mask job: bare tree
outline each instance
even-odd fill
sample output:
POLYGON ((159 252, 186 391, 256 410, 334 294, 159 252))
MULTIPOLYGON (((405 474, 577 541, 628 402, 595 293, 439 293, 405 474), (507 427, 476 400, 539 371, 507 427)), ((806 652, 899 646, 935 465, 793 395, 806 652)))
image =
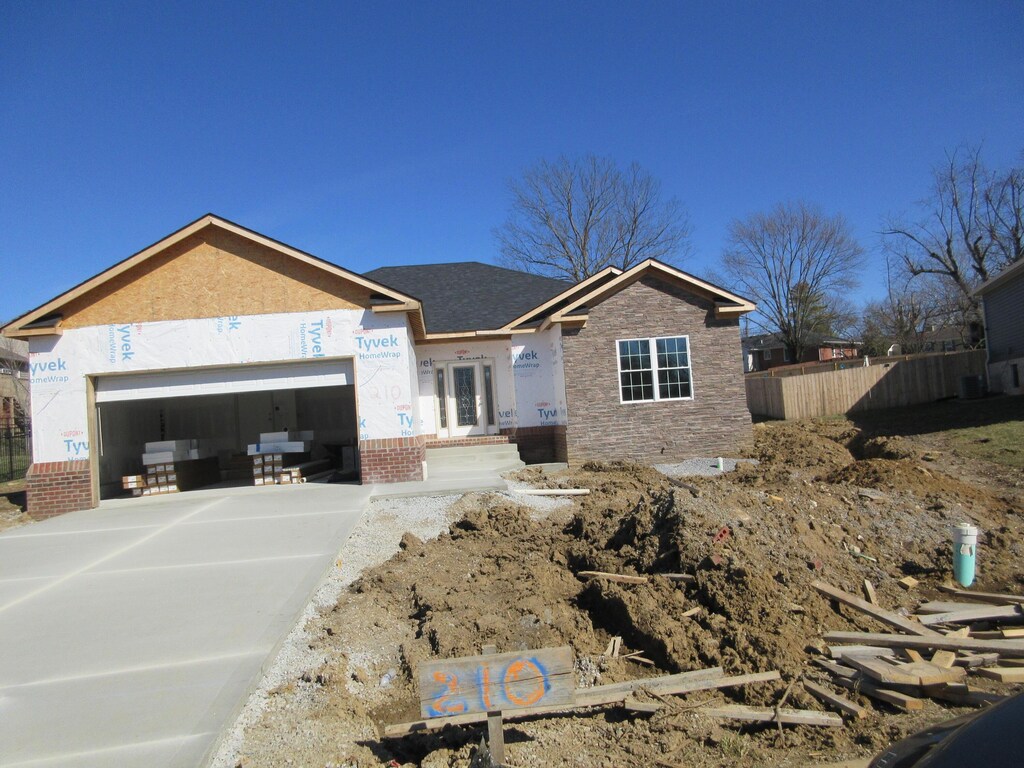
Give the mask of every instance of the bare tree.
POLYGON ((857 284, 856 274, 861 265, 863 252, 842 215, 829 216, 809 203, 778 204, 770 213, 758 213, 730 224, 728 245, 724 257, 725 269, 738 291, 758 302, 758 311, 751 321, 767 332, 777 332, 794 360, 799 360, 815 334, 837 331, 836 326, 844 322, 849 307, 844 296, 857 284))
POLYGON ((884 248, 902 262, 911 276, 932 275, 953 285, 974 311, 977 307, 973 289, 1009 264, 1024 257, 1024 172, 1019 168, 1000 174, 991 173, 984 166, 978 149, 962 148, 947 155, 947 162, 934 173, 933 186, 930 196, 919 203, 923 216, 916 222, 890 220, 882 232, 884 248))
POLYGON ((650 257, 670 262, 686 250, 689 232, 686 216, 676 199, 662 200, 660 182, 635 163, 623 170, 611 159, 589 155, 576 159, 562 157, 554 162, 542 161, 511 182, 512 204, 506 222, 494 231, 500 247, 502 262, 508 266, 539 274, 578 282, 611 265, 626 269, 650 257))

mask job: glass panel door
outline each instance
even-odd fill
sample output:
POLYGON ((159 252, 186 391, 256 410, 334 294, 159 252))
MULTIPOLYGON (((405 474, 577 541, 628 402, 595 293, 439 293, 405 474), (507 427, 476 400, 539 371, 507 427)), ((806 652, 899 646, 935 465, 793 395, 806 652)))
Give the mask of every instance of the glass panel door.
POLYGON ((472 363, 447 363, 448 390, 446 400, 447 430, 449 438, 481 434, 486 434, 486 425, 482 422, 483 400, 481 393, 482 370, 480 362, 472 363))

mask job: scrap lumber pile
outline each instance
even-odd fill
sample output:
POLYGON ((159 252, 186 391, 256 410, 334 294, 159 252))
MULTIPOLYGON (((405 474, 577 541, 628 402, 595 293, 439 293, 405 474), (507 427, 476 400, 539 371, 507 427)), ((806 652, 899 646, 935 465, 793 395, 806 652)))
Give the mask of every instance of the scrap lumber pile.
POLYGON ((254 484, 258 486, 281 484, 290 484, 304 482, 314 476, 320 476, 331 469, 329 461, 309 461, 309 452, 312 446, 313 431, 283 431, 270 433, 260 433, 259 442, 248 445, 247 454, 252 457, 254 484))
POLYGON ((193 439, 147 442, 142 457, 145 473, 141 475, 130 475, 122 477, 122 486, 136 496, 148 496, 189 490, 220 481, 220 473, 217 459, 201 441, 193 439))
POLYGON ((824 634, 824 641, 837 644, 828 647, 831 660, 816 659, 818 666, 830 673, 835 684, 883 702, 903 711, 922 710, 924 696, 962 706, 983 706, 1005 698, 970 685, 968 679, 973 675, 1005 683, 1024 682, 1024 597, 941 588, 957 598, 958 602, 930 601, 922 603, 913 617, 906 617, 817 580, 812 585, 815 590, 839 604, 853 608, 898 631, 890 633, 832 631, 824 634))
MULTIPOLYGON (((579 708, 618 705, 634 712, 649 714, 665 710, 672 713, 672 700, 667 696, 730 688, 761 682, 778 681, 781 673, 776 671, 730 676, 726 675, 720 666, 676 674, 645 678, 575 689, 574 703, 567 705, 528 707, 503 713, 506 720, 553 714, 579 708), (648 693, 656 702, 641 702, 636 699, 637 693, 648 693)), ((761 708, 736 705, 702 706, 697 711, 706 716, 719 719, 837 727, 844 725, 841 717, 820 711, 783 708, 761 708)), ((473 713, 431 718, 410 722, 384 726, 381 735, 385 738, 398 738, 414 733, 441 729, 450 725, 463 725, 486 722, 487 712, 473 713)))

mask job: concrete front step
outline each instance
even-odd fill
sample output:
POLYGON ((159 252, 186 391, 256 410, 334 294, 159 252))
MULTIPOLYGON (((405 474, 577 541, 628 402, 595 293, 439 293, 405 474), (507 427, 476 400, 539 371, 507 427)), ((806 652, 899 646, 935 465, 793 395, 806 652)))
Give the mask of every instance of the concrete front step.
POLYGON ((525 463, 521 462, 510 462, 500 465, 492 465, 484 466, 480 465, 464 466, 453 465, 439 466, 428 463, 427 468, 427 474, 429 479, 483 477, 496 477, 501 473, 513 471, 525 467, 525 463))
POLYGON ((427 460, 434 458, 464 457, 475 458, 480 458, 504 456, 510 456, 519 457, 518 447, 514 444, 506 443, 502 444, 487 444, 472 446, 430 447, 425 450, 427 460))

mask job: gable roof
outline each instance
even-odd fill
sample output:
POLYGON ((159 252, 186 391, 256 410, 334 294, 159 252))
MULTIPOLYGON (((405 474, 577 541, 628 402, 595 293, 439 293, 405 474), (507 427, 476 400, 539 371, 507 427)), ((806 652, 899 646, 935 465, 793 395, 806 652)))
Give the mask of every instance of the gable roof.
POLYGON ((507 328, 508 324, 551 299, 573 288, 573 283, 473 261, 453 263, 384 267, 367 272, 365 276, 418 299, 422 303, 427 334, 446 334, 507 328))
MULTIPOLYGON (((4 335, 14 337, 60 334, 61 310, 71 302, 122 274, 140 265, 174 245, 208 227, 216 227, 300 261, 363 287, 371 292, 371 305, 375 311, 409 311, 418 316, 421 308, 419 302, 412 297, 319 258, 212 214, 208 213, 196 220, 98 274, 88 279, 33 310, 10 322, 1 329, 4 335)), ((414 329, 423 324, 418 317, 413 317, 414 329)))
POLYGON ((736 317, 756 309, 756 305, 750 300, 682 271, 653 259, 647 259, 598 286, 593 290, 569 302, 549 317, 546 323, 563 322, 586 322, 588 309, 648 275, 679 285, 690 292, 706 298, 714 302, 714 316, 729 318, 736 317))
POLYGON ((1006 268, 996 276, 991 278, 973 291, 975 295, 982 296, 986 293, 1018 276, 1024 275, 1024 259, 1021 259, 1006 268))

